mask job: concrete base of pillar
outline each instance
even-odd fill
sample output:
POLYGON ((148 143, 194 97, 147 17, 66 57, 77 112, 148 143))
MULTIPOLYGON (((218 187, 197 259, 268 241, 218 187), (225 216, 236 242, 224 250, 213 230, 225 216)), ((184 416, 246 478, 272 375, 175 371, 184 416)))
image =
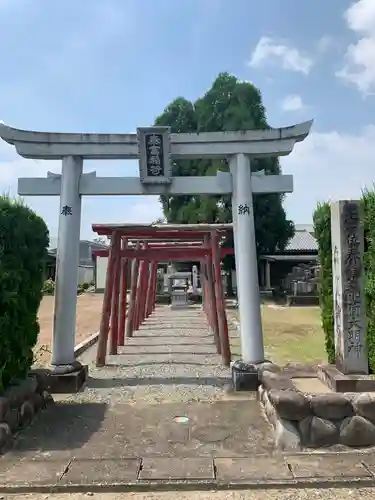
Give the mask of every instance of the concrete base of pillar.
POLYGON ((234 391, 249 391, 254 392, 258 390, 259 383, 258 370, 256 364, 248 364, 241 361, 236 361, 231 364, 231 373, 232 387, 234 391))
POLYGON ((61 373, 60 371, 51 369, 40 369, 35 371, 43 374, 45 381, 47 391, 53 394, 65 394, 78 392, 87 379, 88 377, 88 365, 79 365, 75 370, 68 373, 61 373))

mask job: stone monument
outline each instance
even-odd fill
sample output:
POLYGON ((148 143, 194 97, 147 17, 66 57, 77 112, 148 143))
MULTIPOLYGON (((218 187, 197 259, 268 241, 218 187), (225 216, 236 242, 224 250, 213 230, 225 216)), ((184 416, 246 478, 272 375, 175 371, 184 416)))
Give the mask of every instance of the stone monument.
POLYGON ((360 201, 339 201, 331 205, 331 226, 332 248, 334 319, 336 366, 343 374, 368 374, 368 357, 366 345, 366 332, 363 259, 364 247, 364 232, 361 220, 360 201))
POLYGON ((193 265, 192 270, 192 290, 194 294, 197 294, 198 292, 198 267, 195 265, 193 265))

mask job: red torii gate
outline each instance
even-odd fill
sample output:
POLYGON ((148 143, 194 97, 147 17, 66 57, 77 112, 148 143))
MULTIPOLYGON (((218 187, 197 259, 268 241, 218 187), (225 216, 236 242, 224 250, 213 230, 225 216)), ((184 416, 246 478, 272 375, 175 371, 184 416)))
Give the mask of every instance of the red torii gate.
POLYGON ((167 261, 200 261, 200 273, 203 292, 203 306, 209 325, 213 332, 217 351, 222 356, 223 364, 229 366, 231 358, 228 329, 225 307, 225 299, 222 285, 220 261, 225 255, 233 254, 233 248, 225 249, 220 247, 220 238, 232 229, 232 224, 194 225, 131 225, 93 224, 92 228, 97 234, 110 237, 110 248, 92 252, 97 256, 108 257, 107 271, 102 310, 96 362, 97 366, 104 366, 106 357, 108 338, 110 332, 109 354, 117 354, 117 346, 125 344, 125 337, 132 337, 134 332, 155 309, 157 269, 158 262, 167 261), (127 262, 131 263, 130 292, 129 308, 126 322, 127 290, 127 262))

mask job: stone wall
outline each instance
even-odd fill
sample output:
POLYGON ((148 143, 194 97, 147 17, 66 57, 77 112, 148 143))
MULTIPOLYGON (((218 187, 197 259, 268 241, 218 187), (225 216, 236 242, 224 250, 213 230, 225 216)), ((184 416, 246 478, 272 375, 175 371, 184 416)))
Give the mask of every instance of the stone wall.
POLYGON ((375 445, 375 397, 373 393, 329 393, 321 394, 303 393, 294 386, 292 380, 281 371, 280 367, 271 363, 264 363, 258 366, 259 385, 258 392, 259 398, 264 407, 266 416, 274 429, 276 446, 280 449, 297 449, 305 447, 314 448, 331 445, 339 444, 351 447, 363 447, 375 445))
POLYGON ((53 403, 53 398, 47 390, 45 380, 42 376, 31 375, 17 385, 12 386, 3 393, 0 397, 0 453, 7 451, 12 446, 14 433, 30 424, 37 413, 41 410, 47 407, 48 404, 53 403))

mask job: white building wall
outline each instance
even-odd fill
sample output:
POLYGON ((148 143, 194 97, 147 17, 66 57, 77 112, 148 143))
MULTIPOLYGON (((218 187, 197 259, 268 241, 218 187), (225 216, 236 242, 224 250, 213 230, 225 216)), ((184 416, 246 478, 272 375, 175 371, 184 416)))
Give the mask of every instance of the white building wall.
POLYGON ((94 267, 92 266, 84 266, 80 265, 78 268, 78 285, 80 285, 84 283, 89 283, 93 281, 94 279, 94 267))
POLYGON ((95 278, 96 290, 103 290, 105 289, 106 277, 108 261, 108 257, 103 257, 97 256, 96 259, 96 274, 95 278))

